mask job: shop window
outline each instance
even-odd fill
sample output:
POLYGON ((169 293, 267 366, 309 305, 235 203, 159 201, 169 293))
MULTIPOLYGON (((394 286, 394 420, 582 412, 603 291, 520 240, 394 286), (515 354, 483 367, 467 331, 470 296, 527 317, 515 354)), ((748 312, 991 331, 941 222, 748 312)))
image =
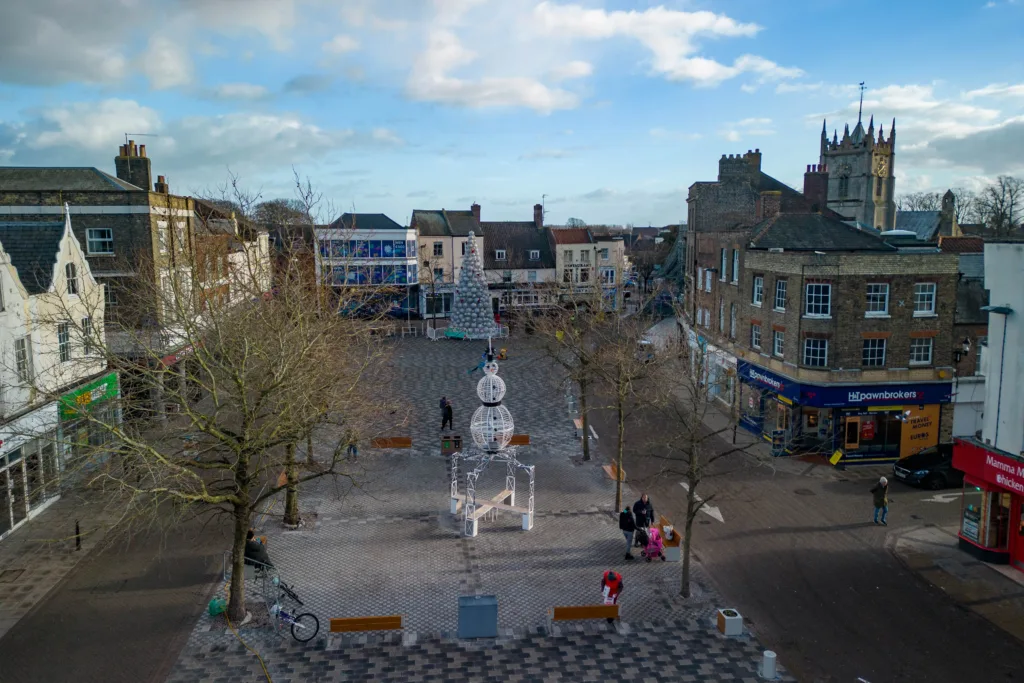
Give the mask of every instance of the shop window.
POLYGON ((785 311, 786 307, 787 281, 786 279, 777 279, 776 283, 774 303, 774 309, 777 311, 785 311))
POLYGON ((863 339, 862 358, 862 365, 866 367, 885 367, 886 339, 863 339))
POLYGON ((930 316, 935 314, 936 288, 936 283, 916 283, 914 291, 914 316, 930 316))
POLYGON ((764 277, 759 275, 753 278, 752 300, 752 304, 756 306, 761 306, 763 299, 763 293, 764 277))
POLYGON ((965 482, 964 489, 964 505, 961 522, 961 534, 967 539, 976 544, 989 549, 1004 550, 1008 548, 1011 524, 1010 515, 1011 494, 1004 492, 994 492, 982 490, 965 482))
POLYGON ((751 346, 756 349, 760 349, 761 345, 761 326, 758 324, 751 324, 751 346))
POLYGON ((810 367, 826 367, 828 360, 828 340, 808 338, 804 340, 803 359, 803 364, 810 367))
POLYGON ((866 308, 865 317, 871 317, 876 316, 880 317, 888 315, 889 291, 889 285, 886 283, 872 283, 867 285, 866 298, 866 308))
POLYGON ((932 363, 933 346, 934 338, 916 338, 911 340, 910 349, 910 365, 928 365, 932 363))
POLYGON ((563 283, 571 283, 572 279, 571 275, 571 271, 568 267, 563 270, 563 283))
POLYGON ((805 315, 809 317, 821 317, 823 318, 831 316, 831 284, 827 283, 808 283, 806 286, 806 300, 805 315))

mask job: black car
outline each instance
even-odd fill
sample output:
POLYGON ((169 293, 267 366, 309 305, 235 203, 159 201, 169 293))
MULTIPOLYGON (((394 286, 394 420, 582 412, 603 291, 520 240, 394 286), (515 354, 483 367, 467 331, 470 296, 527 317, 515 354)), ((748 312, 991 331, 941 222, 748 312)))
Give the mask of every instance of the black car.
POLYGON ((953 444, 942 444, 923 450, 899 461, 893 465, 893 475, 895 479, 911 485, 918 486, 933 490, 962 485, 964 473, 952 467, 953 444))

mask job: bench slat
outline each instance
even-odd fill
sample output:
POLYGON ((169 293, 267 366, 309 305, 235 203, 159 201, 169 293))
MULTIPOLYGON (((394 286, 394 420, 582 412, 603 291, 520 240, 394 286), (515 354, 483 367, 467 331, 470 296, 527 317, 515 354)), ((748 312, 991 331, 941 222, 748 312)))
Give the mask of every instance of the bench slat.
POLYGON ((552 621, 561 621, 609 618, 618 618, 619 614, 619 608, 618 604, 608 605, 568 606, 553 607, 552 621))
POLYGON ((412 444, 412 439, 409 437, 382 437, 380 438, 375 438, 371 440, 371 446, 374 448, 384 449, 391 448, 411 448, 412 444))
POLYGON ((347 618, 334 618, 330 619, 330 629, 331 633, 344 632, 371 631, 384 630, 396 630, 402 628, 402 615, 396 615, 394 616, 359 617, 347 618))
POLYGON ((527 434, 514 434, 511 438, 509 445, 512 446, 525 446, 530 445, 530 436, 527 434))

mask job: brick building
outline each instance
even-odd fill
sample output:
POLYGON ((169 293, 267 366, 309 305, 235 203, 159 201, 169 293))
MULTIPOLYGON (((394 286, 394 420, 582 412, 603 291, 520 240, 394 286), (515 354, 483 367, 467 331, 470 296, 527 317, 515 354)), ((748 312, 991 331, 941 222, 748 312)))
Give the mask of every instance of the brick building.
POLYGON ((780 452, 804 450, 835 454, 852 463, 890 461, 951 438, 953 414, 949 407, 953 376, 951 352, 959 265, 957 257, 898 233, 891 235, 853 226, 823 205, 827 173, 818 166, 808 167, 803 195, 760 172, 759 153, 721 159, 719 182, 695 184, 690 190, 689 208, 687 320, 684 324, 695 352, 703 348, 710 391, 747 428, 775 441, 780 452))

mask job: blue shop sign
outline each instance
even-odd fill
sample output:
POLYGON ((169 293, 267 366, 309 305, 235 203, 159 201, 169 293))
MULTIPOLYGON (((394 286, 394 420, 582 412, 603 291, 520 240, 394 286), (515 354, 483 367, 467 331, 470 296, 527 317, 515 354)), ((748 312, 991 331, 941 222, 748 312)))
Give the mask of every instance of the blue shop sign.
POLYGON ((787 378, 742 360, 737 359, 737 374, 745 381, 759 388, 766 389, 795 402, 800 402, 801 394, 801 385, 787 378))

